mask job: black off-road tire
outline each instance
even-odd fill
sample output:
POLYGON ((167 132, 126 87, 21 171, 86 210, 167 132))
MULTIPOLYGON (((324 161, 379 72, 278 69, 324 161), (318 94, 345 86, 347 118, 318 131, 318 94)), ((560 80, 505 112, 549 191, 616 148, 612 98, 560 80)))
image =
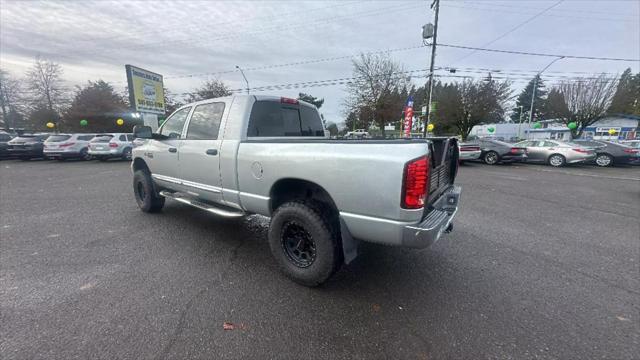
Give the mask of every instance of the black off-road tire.
POLYGON ((318 204, 312 202, 292 201, 283 204, 276 209, 271 219, 268 235, 271 251, 283 273, 296 282, 302 285, 312 287, 320 285, 329 279, 342 265, 342 254, 337 225, 332 224, 336 219, 318 204), (313 243, 313 253, 312 260, 308 263, 300 263, 305 259, 297 259, 295 253, 287 244, 291 244, 291 228, 297 230, 296 234, 305 233, 311 238, 304 241, 313 243))
POLYGON ((133 183, 134 195, 139 208, 144 212, 150 213, 159 212, 163 207, 165 202, 165 198, 159 195, 156 191, 150 175, 147 171, 139 170, 134 172, 133 183))

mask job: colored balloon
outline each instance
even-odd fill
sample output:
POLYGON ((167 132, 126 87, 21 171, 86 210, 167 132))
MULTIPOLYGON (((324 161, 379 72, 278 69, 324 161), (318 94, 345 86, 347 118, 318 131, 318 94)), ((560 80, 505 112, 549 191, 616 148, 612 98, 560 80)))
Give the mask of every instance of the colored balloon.
POLYGON ((615 135, 617 131, 614 129, 609 129, 608 132, 610 135, 615 135))
POLYGON ((491 133, 492 133, 496 130, 495 129, 494 127, 491 127, 487 128, 487 131, 491 133))
POLYGON ((539 122, 535 122, 533 125, 534 130, 535 129, 538 129, 542 127, 542 126, 539 122))
POLYGON ((56 125, 52 122, 49 122, 46 124, 47 128, 54 128, 55 126, 56 125))
POLYGON ((572 130, 576 129, 577 128, 577 124, 575 122, 571 122, 567 124, 567 127, 572 130))
POLYGON ((124 120, 121 118, 120 118, 116 120, 116 124, 120 126, 122 126, 124 124, 124 120))
POLYGON ((428 124, 427 126, 427 130, 429 131, 433 131, 434 127, 435 127, 434 124, 428 124))
POLYGON ((88 125, 88 121, 84 119, 83 118, 80 122, 81 127, 82 126, 86 126, 88 125))

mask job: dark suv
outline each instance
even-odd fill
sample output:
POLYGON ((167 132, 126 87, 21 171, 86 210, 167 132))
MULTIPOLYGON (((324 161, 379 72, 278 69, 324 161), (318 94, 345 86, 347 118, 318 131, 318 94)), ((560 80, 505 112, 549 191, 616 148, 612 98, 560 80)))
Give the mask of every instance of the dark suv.
POLYGON ((47 134, 37 134, 31 135, 23 134, 14 138, 8 142, 8 149, 10 156, 19 158, 23 160, 28 160, 32 158, 43 158, 44 141, 51 135, 47 134))
POLYGON ((5 132, 0 132, 0 158, 5 158, 9 157, 8 144, 8 143, 12 138, 12 136, 5 132))

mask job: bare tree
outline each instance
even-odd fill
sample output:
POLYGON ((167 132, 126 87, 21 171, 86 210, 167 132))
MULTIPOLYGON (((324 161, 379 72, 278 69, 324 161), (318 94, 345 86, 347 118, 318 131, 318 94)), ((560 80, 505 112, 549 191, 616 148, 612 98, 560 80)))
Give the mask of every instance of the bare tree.
POLYGON ((57 124, 61 112, 66 100, 63 84, 61 77, 63 72, 60 65, 52 61, 43 59, 39 56, 37 56, 33 65, 27 73, 27 85, 32 94, 32 109, 47 110, 52 118, 50 120, 57 124))
POLYGON ((231 95, 229 88, 226 84, 220 80, 216 79, 205 81, 200 88, 195 89, 192 93, 188 94, 187 98, 188 102, 193 102, 207 99, 227 96, 231 95))
POLYGON ((553 91, 553 96, 550 92, 553 101, 548 102, 550 116, 560 119, 566 124, 571 122, 575 122, 577 126, 575 130, 572 130, 574 136, 579 137, 585 128, 589 126, 605 115, 610 105, 617 88, 617 79, 609 77, 605 74, 591 77, 576 81, 569 81, 559 84, 553 91))
POLYGON ((21 117, 22 111, 21 83, 10 75, 7 71, 0 69, 0 105, 2 113, 2 122, 6 128, 14 128, 17 126, 16 121, 21 117))
POLYGON ((401 117, 402 99, 399 104, 397 94, 410 85, 410 79, 399 64, 392 61, 386 54, 361 54, 359 58, 353 61, 353 74, 354 80, 347 85, 349 94, 345 104, 347 113, 354 112, 360 114, 370 114, 372 121, 384 132, 385 123, 392 120, 396 121, 401 117), (398 105, 400 110, 395 114, 391 114, 398 105))

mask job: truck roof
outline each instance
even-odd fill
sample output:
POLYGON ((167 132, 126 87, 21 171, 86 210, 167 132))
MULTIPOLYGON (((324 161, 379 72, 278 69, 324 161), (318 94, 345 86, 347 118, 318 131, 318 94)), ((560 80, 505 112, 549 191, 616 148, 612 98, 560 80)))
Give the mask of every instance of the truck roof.
MULTIPOLYGON (((285 96, 267 95, 256 95, 239 94, 235 95, 232 95, 224 97, 212 98, 186 104, 182 107, 190 106, 217 101, 224 101, 231 100, 235 98, 244 98, 253 97, 257 101, 279 101, 283 98, 290 98, 285 96)), ((313 104, 300 100, 295 99, 300 103, 310 107, 317 108, 313 104)))

